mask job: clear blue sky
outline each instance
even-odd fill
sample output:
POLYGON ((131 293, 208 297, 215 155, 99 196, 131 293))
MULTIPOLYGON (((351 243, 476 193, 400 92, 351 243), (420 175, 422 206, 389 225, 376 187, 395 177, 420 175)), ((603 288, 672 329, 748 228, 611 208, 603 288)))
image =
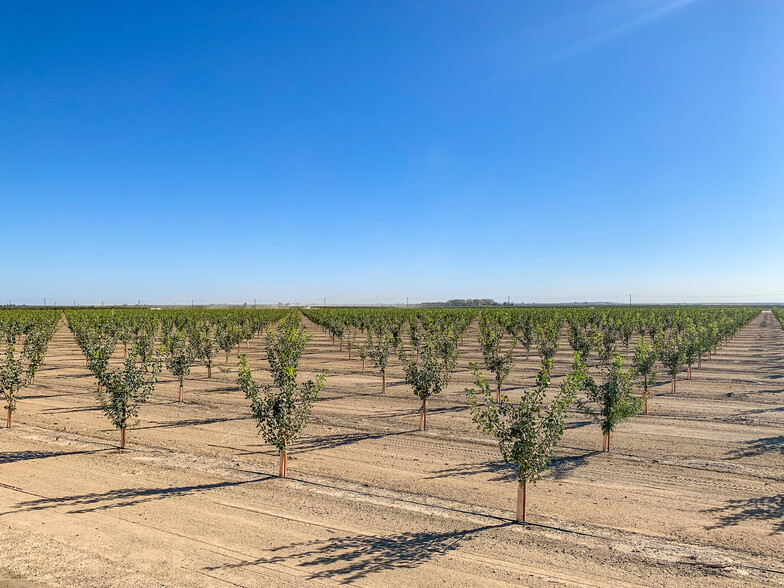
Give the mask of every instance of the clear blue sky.
POLYGON ((0 299, 32 304, 47 296, 49 303, 196 302, 383 302, 474 297, 521 300, 623 300, 631 291, 640 302, 784 296, 784 2, 777 0, 545 0, 470 2, 438 2, 60 2, 5 1, 0 26, 0 221, 6 244, 0 282, 0 299))

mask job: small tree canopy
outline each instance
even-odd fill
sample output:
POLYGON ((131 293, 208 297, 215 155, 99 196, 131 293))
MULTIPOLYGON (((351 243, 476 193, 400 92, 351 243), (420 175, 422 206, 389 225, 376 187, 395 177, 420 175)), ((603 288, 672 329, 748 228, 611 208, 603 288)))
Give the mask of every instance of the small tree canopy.
POLYGON ((497 438, 504 462, 516 464, 518 481, 523 482, 535 482, 541 477, 541 473, 547 468, 555 447, 563 434, 566 411, 574 400, 577 390, 582 387, 585 379, 585 366, 576 354, 573 369, 566 377, 552 401, 546 405, 546 395, 551 379, 552 359, 546 357, 538 374, 535 388, 523 393, 519 403, 510 403, 506 395, 502 395, 500 403, 494 401, 488 384, 475 363, 471 363, 476 379, 476 388, 466 390, 468 402, 472 412, 473 421, 485 432, 497 438))
POLYGON ((262 438, 281 452, 281 475, 285 476, 285 453, 290 444, 295 441, 309 421, 312 406, 324 384, 326 379, 326 369, 314 380, 309 380, 299 387, 296 382, 298 361, 309 338, 305 330, 296 328, 296 324, 283 324, 281 331, 277 336, 271 329, 267 335, 267 357, 270 367, 273 384, 260 387, 254 380, 245 354, 240 355, 238 383, 240 388, 251 401, 251 410, 262 438))
POLYGON ((624 372, 622 368, 623 360, 622 356, 616 354, 611 361, 600 366, 602 382, 598 384, 592 377, 585 377, 583 388, 586 393, 586 400, 578 399, 578 408, 585 414, 600 423, 605 440, 605 450, 609 450, 609 436, 615 429, 618 424, 635 416, 641 409, 641 399, 633 394, 633 383, 634 375, 632 371, 624 372))

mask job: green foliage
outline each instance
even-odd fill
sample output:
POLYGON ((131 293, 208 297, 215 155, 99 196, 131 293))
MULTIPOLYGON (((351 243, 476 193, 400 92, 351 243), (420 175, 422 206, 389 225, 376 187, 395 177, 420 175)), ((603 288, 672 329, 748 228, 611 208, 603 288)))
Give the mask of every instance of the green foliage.
POLYGON ((473 420, 481 430, 495 437, 499 442, 500 451, 505 462, 516 464, 518 482, 536 482, 551 460, 555 447, 562 437, 566 412, 573 401, 577 390, 581 388, 585 379, 585 367, 576 353, 574 367, 561 384, 559 390, 549 404, 545 402, 551 379, 552 360, 546 357, 542 362, 542 367, 537 376, 536 387, 523 393, 519 403, 510 403, 504 394, 499 402, 494 401, 489 385, 483 377, 476 363, 471 364, 476 380, 476 388, 466 390, 468 402, 471 409, 473 420))
POLYGON ((25 311, 5 310, 0 313, 0 341, 5 345, 0 347, 0 391, 6 403, 7 425, 11 426, 11 416, 17 409, 17 401, 21 390, 32 382, 38 369, 44 361, 48 345, 56 329, 60 316, 56 311, 47 310, 37 311, 25 311), (20 339, 24 339, 19 353, 20 339))
POLYGON ((413 392, 421 401, 420 430, 425 430, 427 426, 427 403, 430 397, 440 393, 448 385, 450 367, 439 360, 438 353, 431 342, 421 349, 419 360, 412 356, 403 356, 406 381, 412 388, 413 392))
POLYGON ((181 388, 187 375, 189 375, 191 367, 195 359, 195 355, 193 349, 186 341, 183 337, 178 334, 174 334, 165 340, 162 349, 165 360, 166 367, 173 377, 177 379, 181 388))
POLYGON ((644 338, 640 335, 633 355, 631 367, 635 375, 643 377, 645 380, 646 387, 655 384, 657 372, 656 374, 655 364, 657 359, 657 352, 653 346, 645 342, 644 338))
POLYGON ((160 362, 152 361, 137 363, 140 358, 137 348, 133 347, 123 364, 123 368, 105 368, 102 378, 103 389, 96 394, 101 409, 112 424, 119 429, 129 428, 137 424, 131 420, 136 418, 142 405, 148 400, 154 389, 160 369, 160 362))
POLYGON ((304 329, 298 329, 294 321, 286 321, 277 335, 270 329, 267 333, 267 357, 270 367, 273 384, 260 387, 254 380, 245 354, 240 355, 238 385, 247 398, 251 400, 251 410, 261 436, 267 442, 283 452, 296 439, 307 424, 314 403, 326 380, 326 371, 322 372, 315 381, 309 380, 299 387, 296 381, 298 363, 309 337, 304 329))
POLYGON ((6 347, 5 360, 0 363, 0 388, 6 401, 6 410, 11 413, 16 411, 17 394, 21 388, 27 385, 28 381, 24 367, 22 362, 17 359, 15 355, 15 346, 9 343, 6 347))
POLYGON ((571 347, 580 357, 581 361, 586 363, 592 347, 590 337, 589 335, 581 325, 575 321, 576 322, 570 322, 568 332, 568 339, 571 347))
POLYGON ((618 424, 635 416, 641 410, 641 400, 633 394, 633 383, 634 373, 622 370, 623 358, 619 355, 615 355, 610 362, 605 363, 600 367, 601 373, 601 383, 597 383, 592 377, 586 376, 583 383, 583 389, 586 395, 586 400, 578 399, 578 408, 601 424, 602 433, 608 434, 615 430, 618 424))
POLYGON ((482 351, 485 367, 489 371, 493 373, 495 379, 497 395, 510 372, 514 361, 513 355, 516 342, 513 337, 506 351, 501 350, 504 339, 504 329, 485 313, 481 313, 479 321, 478 340, 482 351))
POLYGON ((682 339, 679 337, 674 336, 665 341, 660 341, 657 350, 659 360, 671 378, 675 379, 682 370, 686 362, 686 356, 682 339))

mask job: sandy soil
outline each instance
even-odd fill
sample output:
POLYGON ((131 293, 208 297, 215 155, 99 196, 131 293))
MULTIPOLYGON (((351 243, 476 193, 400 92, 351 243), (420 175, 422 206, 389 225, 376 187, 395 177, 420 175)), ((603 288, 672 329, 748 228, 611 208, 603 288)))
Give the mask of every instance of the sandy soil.
MULTIPOLYGON (((327 367, 330 375, 305 436, 290 453, 290 479, 277 479, 277 456, 257 437, 246 401, 235 386, 236 368, 207 380, 205 367, 197 367, 186 385, 185 403, 177 403, 177 385, 166 376, 128 437, 129 450, 116 451, 119 435, 95 406, 94 379, 67 328, 59 329, 37 382, 23 393, 13 428, 0 432, 0 586, 109 586, 253 586, 354 583, 377 586, 567 585, 572 586, 623 586, 784 585, 784 333, 769 311, 756 319, 671 395, 667 381, 656 387, 649 414, 622 425, 613 439, 613 453, 602 453, 599 426, 574 413, 550 471, 529 492, 529 526, 511 524, 516 489, 513 471, 501 461, 496 444, 476 430, 463 403, 463 389, 471 383, 468 361, 481 361, 474 324, 465 338, 457 374, 448 392, 432 400, 428 432, 418 432, 418 401, 403 382, 399 361, 393 360, 386 395, 380 395, 380 377, 368 366, 366 373, 311 322, 306 324, 315 335, 301 363, 305 377, 327 367)), ((539 359, 520 354, 506 390, 512 398, 533 383, 539 359)), ((263 340, 257 339, 248 351, 251 364, 264 375, 263 340)), ((571 353, 564 340, 554 372, 561 375, 568 369, 571 353)))

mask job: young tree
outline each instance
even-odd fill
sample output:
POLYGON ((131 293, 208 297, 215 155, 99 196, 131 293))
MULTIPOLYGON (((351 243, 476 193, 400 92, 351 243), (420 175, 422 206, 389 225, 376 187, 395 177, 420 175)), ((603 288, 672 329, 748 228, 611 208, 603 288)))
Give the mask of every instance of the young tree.
POLYGON ((493 399, 489 384, 485 381, 476 363, 471 363, 476 379, 476 388, 466 390, 468 401, 474 421, 480 429, 497 438, 504 462, 516 464, 518 484, 516 522, 526 522, 526 508, 527 484, 536 482, 549 464, 555 447, 562 437, 566 413, 585 377, 585 368, 576 354, 574 368, 564 380, 552 401, 546 405, 546 395, 550 384, 551 358, 542 359, 542 367, 538 375, 535 389, 523 394, 519 404, 510 403, 505 395, 497 403, 493 399))
POLYGON ((628 356, 630 348, 630 341, 634 333, 634 324, 631 320, 627 319, 623 319, 619 321, 617 328, 617 332, 624 344, 625 350, 625 355, 628 356))
POLYGON ((41 365, 42 365, 46 355, 49 341, 53 332, 48 332, 42 329, 38 329, 29 333, 25 340, 23 348, 23 355, 27 361, 27 373, 31 384, 35 384, 35 375, 41 365))
POLYGON ((190 369, 195 359, 193 349, 177 334, 175 334, 164 343, 163 349, 166 356, 165 363, 167 370, 179 381, 179 392, 178 401, 183 402, 183 390, 185 377, 190 373, 190 369))
POLYGON ((448 385, 449 367, 438 361, 438 355, 432 344, 428 343, 422 347, 418 361, 411 355, 403 357, 406 379, 407 383, 412 387, 414 395, 418 396, 421 401, 419 431, 427 430, 427 404, 430 397, 439 393, 448 385))
POLYGON ((10 429, 12 422, 12 413, 16 411, 17 394, 22 387, 26 386, 28 382, 22 362, 15 357, 15 347, 13 339, 9 338, 6 347, 5 361, 0 364, 0 388, 6 401, 7 420, 6 427, 10 429))
POLYGON ((432 342, 433 348, 437 356, 443 365, 444 377, 447 381, 449 378, 449 374, 455 370, 460 353, 459 350, 460 332, 455 329, 450 325, 446 325, 433 335, 434 338, 432 342))
POLYGON ((116 347, 116 340, 113 335, 103 332, 97 332, 86 342, 84 350, 87 358, 88 369, 96 376, 98 383, 97 391, 99 394, 106 383, 106 378, 109 362, 116 347))
POLYGON ((584 380, 583 385, 587 398, 587 402, 578 399, 578 406, 584 413, 600 423, 603 435, 603 451, 610 451, 610 436, 618 424, 634 416, 639 412, 641 405, 640 399, 633 394, 632 388, 633 374, 628 372, 624 372, 622 368, 623 358, 616 353, 611 362, 601 364, 602 384, 597 384, 593 378, 588 375, 584 380))
POLYGON ((587 332, 578 324, 574 323, 570 323, 568 333, 568 341, 574 352, 578 353, 583 362, 587 362, 587 360, 591 350, 591 341, 587 332))
POLYGON ((659 360, 662 364, 671 378, 671 392, 674 394, 676 390, 676 384, 677 376, 682 370, 686 362, 686 357, 679 337, 672 337, 667 341, 661 341, 657 351, 659 360))
POLYGON ((190 330, 189 335, 189 339, 191 346, 194 351, 195 357, 204 362, 208 373, 207 377, 211 378, 212 371, 211 370, 214 359, 217 354, 219 348, 215 338, 214 331, 208 323, 202 322, 190 330))
POLYGON ((245 354, 240 355, 238 383, 240 388, 251 402, 251 409, 261 436, 266 442, 279 449, 279 477, 287 477, 287 455, 289 445, 295 441, 308 422, 313 404, 326 380, 326 371, 322 372, 315 381, 309 380, 299 387, 296 382, 298 361, 309 338, 305 330, 296 328, 282 328, 278 335, 269 329, 267 336, 267 356, 274 384, 260 387, 253 379, 245 354))
POLYGON ((686 328, 682 340, 682 347, 685 363, 687 367, 687 379, 691 380, 692 372, 692 367, 698 360, 701 355, 697 331, 693 324, 690 323, 686 328))
POLYGON ((559 346, 558 340, 560 335, 561 325, 560 321, 554 320, 541 325, 536 332, 536 340, 539 353, 542 360, 550 359, 551 360, 554 358, 559 346))
POLYGON ((142 405, 146 402, 153 391, 161 365, 156 361, 146 363, 137 364, 138 352, 134 346, 125 360, 123 368, 119 369, 107 369, 104 376, 104 390, 97 393, 97 397, 101 408, 112 424, 121 431, 120 449, 124 449, 126 445, 126 429, 137 424, 131 420, 136 418, 142 405))
POLYGON ((348 354, 348 360, 351 361, 351 354, 352 348, 356 347, 356 333, 352 326, 348 324, 345 336, 347 346, 348 354))
POLYGON ((156 334, 156 328, 151 324, 146 324, 139 327, 135 334, 134 343, 139 360, 142 366, 146 367, 150 364, 154 351, 154 346, 156 334))
POLYGON ((656 383, 656 375, 655 363, 657 359, 657 354, 654 346, 646 343, 644 338, 640 336, 633 355, 632 364, 632 369, 636 376, 641 376, 643 385, 642 402, 642 414, 648 414, 649 385, 650 386, 656 383))
POLYGON ((498 324, 494 323, 484 315, 480 315, 478 337, 483 356, 486 369, 494 374, 496 389, 496 402, 500 402, 502 386, 509 374, 513 363, 513 354, 516 341, 512 341, 506 352, 501 351, 502 342, 504 335, 504 331, 498 324))
POLYGON ((534 326, 533 321, 530 317, 526 317, 519 322, 519 327, 516 331, 515 339, 519 341, 526 350, 526 360, 528 360, 530 356, 530 348, 534 340, 534 326))
POLYGON ((228 365, 230 353, 234 346, 239 344, 241 336, 239 330, 232 325, 228 324, 221 324, 216 330, 216 341, 220 349, 225 352, 225 364, 228 365))
MULTIPOLYGON (((365 365, 366 359, 368 355, 368 351, 369 343, 367 341, 362 343, 357 346, 359 358, 361 359, 361 373, 365 373, 365 365)), ((370 334, 368 337, 370 338, 370 334)))
POLYGON ((391 335, 384 331, 380 331, 376 333, 375 341, 370 334, 368 338, 369 349, 368 354, 375 367, 381 371, 382 381, 382 387, 381 392, 385 394, 386 388, 386 371, 389 357, 393 347, 393 339, 391 335))

